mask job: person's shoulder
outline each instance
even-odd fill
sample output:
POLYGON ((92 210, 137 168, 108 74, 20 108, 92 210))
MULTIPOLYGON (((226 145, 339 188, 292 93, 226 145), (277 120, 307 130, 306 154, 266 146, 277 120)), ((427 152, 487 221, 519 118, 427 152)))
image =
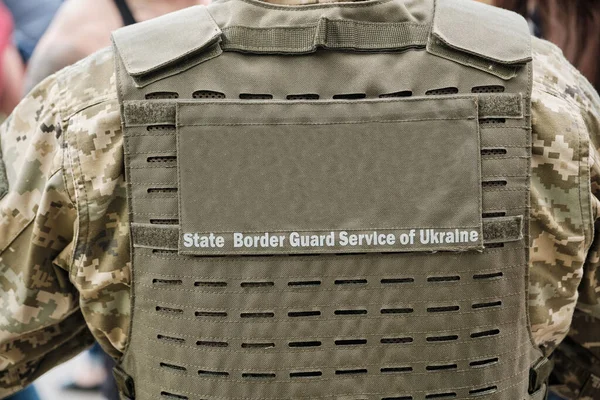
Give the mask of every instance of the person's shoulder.
POLYGON ((600 103, 600 99, 597 92, 589 81, 568 61, 559 47, 545 40, 533 38, 532 43, 533 69, 533 96, 544 97, 543 95, 559 98, 576 107, 581 108, 582 111, 587 111, 591 108, 597 108, 600 103))
POLYGON ((92 105, 108 101, 113 101, 117 100, 116 76, 114 66, 114 54, 111 47, 107 47, 58 72, 57 79, 60 82, 64 95, 63 103, 67 112, 76 113, 92 105))

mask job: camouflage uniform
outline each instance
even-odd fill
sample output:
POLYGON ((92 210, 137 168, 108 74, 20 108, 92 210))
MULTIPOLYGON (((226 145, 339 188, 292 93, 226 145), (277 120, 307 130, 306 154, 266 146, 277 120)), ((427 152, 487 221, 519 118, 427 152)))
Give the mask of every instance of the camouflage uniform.
MULTIPOLYGON (((109 354, 119 359, 128 344, 130 320, 130 235, 123 161, 123 139, 111 50, 104 50, 45 80, 20 105, 0 129, 2 152, 9 189, 0 202, 0 267, 2 273, 0 283, 0 396, 7 395, 29 383, 50 368, 76 354, 96 339, 109 354)), ((544 41, 534 40, 533 137, 530 312, 532 337, 548 355, 566 335, 579 297, 589 304, 595 303, 600 286, 595 274, 599 263, 600 240, 591 249, 595 220, 599 210, 600 170, 600 100, 592 87, 564 58, 557 48, 544 41)), ((292 0, 275 0, 279 3, 292 4, 292 0)))

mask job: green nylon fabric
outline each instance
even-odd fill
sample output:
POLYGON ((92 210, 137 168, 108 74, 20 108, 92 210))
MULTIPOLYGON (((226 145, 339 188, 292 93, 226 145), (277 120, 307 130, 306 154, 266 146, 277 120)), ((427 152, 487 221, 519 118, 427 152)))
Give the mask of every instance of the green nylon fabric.
MULTIPOLYGON (((117 46, 117 73, 125 139, 125 164, 132 226, 132 337, 121 366, 133 379, 136 399, 349 399, 543 399, 545 389, 529 394, 529 368, 542 356, 530 339, 527 310, 531 65, 524 61, 506 66, 512 73, 504 75, 461 62, 465 52, 442 55, 418 46, 401 52, 336 51, 321 48, 304 55, 257 54, 229 51, 225 47, 200 63, 177 59, 158 71, 132 78, 121 60, 132 57, 117 46), (233 251, 186 254, 175 247, 185 230, 294 231, 310 220, 319 230, 336 228, 370 231, 368 223, 387 224, 392 209, 396 223, 390 228, 406 228, 423 221, 445 228, 463 221, 480 225, 482 236, 494 237, 481 248, 468 246, 457 251, 374 251, 372 247, 328 251, 324 245, 296 252, 252 249, 242 255, 233 251), (348 173, 335 167, 347 161, 335 146, 347 153, 350 167, 361 186, 342 187, 335 178, 331 185, 349 201, 355 189, 364 203, 321 215, 302 204, 317 204, 334 211, 326 186, 316 180, 348 173), (453 179, 464 200, 452 202, 452 187, 437 176, 445 166, 465 179, 453 179), (339 129, 338 124, 370 115, 380 116, 383 122, 351 125, 352 129, 339 129), (435 125, 440 121, 467 146, 462 150, 435 125), (406 210, 391 202, 389 196, 404 197, 411 205, 406 210), (404 132, 423 134, 433 131, 431 138, 419 143, 404 132), (289 189, 296 195, 286 202, 271 194, 289 189), (400 145, 417 146, 420 158, 403 151, 400 145), (395 169, 389 166, 395 151, 403 155, 395 169), (368 198, 367 186, 388 198, 368 198), (408 163, 409 158, 428 160, 417 167, 408 163), (416 198, 401 192, 420 187, 416 198), (382 188, 373 170, 382 171, 382 188)), ((432 24, 432 1, 379 1, 289 8, 250 1, 220 1, 207 8, 223 33, 231 26, 269 27, 302 26, 323 17, 339 21, 432 24)), ((474 57, 498 65, 487 52, 474 57)), ((143 46, 129 51, 148 51, 143 46)))

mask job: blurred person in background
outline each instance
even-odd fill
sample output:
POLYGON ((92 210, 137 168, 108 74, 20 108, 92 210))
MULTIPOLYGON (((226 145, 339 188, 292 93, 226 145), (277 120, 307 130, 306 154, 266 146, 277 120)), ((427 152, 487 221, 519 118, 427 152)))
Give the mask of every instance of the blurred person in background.
POLYGON ((4 0, 5 5, 10 11, 13 17, 15 27, 14 30, 14 42, 21 56, 24 63, 28 62, 38 42, 50 24, 54 16, 64 0, 4 0))
POLYGON ((13 23, 11 15, 1 1, 0 4, 0 121, 12 112, 13 108, 19 103, 23 77, 23 65, 17 51, 11 42, 13 30, 13 23))
POLYGON ((201 4, 207 4, 210 0, 158 0, 154 1, 144 0, 67 0, 61 8, 46 33, 42 38, 32 57, 28 69, 25 84, 26 93, 45 78, 61 69, 74 63, 101 49, 110 45, 110 33, 116 29, 191 6, 201 4))
POLYGON ((538 36, 552 42, 561 48, 566 58, 598 89, 600 84, 600 1, 596 0, 495 0, 495 5, 517 12, 526 17, 531 23, 533 32, 538 36))
MULTIPOLYGON (((598 90, 600 86, 600 1, 596 0, 495 0, 495 5, 517 12, 528 19, 533 33, 537 36, 550 41, 560 47, 566 57, 598 90)), ((595 400, 600 399, 600 306, 596 300, 581 296, 572 323, 569 335, 555 352, 554 359, 556 365, 552 377, 552 391, 549 396, 549 400, 573 399, 595 400)), ((591 253, 588 257, 589 262, 598 264, 598 253, 591 253)), ((585 280, 592 282, 600 280, 600 276, 586 276, 585 280)), ((573 91, 570 96, 576 97, 573 91)))

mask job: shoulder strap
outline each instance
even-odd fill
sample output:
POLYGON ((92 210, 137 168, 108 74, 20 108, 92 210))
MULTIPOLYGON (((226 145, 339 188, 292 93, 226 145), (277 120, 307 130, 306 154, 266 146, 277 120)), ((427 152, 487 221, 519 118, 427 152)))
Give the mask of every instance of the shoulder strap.
POLYGON ((127 0, 114 0, 115 5, 117 8, 122 19, 124 27, 125 26, 127 26, 132 25, 136 23, 135 17, 133 16, 132 12, 127 3, 127 0))
POLYGON ((147 21, 119 29, 112 34, 112 39, 116 53, 119 55, 126 71, 134 80, 138 86, 144 86, 154 81, 190 68, 206 59, 210 55, 215 56, 217 49, 208 52, 210 47, 220 42, 221 31, 207 10, 205 6, 194 6, 147 21), (171 69, 167 67, 177 62, 178 68, 171 69))
POLYGON ((432 30, 427 49, 432 53, 485 71, 506 79, 512 78, 515 72, 515 67, 531 61, 531 37, 527 21, 518 14, 471 0, 436 0, 432 30))

